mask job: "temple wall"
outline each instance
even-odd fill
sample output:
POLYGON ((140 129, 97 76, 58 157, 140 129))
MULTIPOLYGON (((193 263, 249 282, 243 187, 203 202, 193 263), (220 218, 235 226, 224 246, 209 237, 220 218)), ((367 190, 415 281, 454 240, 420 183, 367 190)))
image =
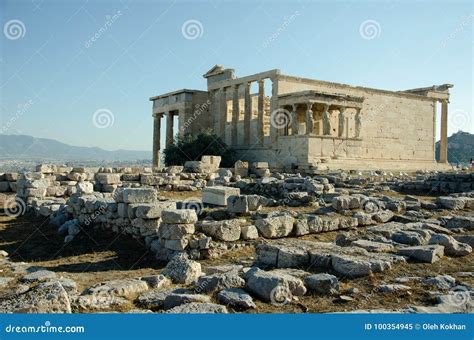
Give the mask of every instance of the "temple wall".
MULTIPOLYGON (((395 160, 407 160, 434 161, 435 154, 434 150, 435 132, 435 110, 433 101, 419 96, 400 94, 387 91, 362 88, 339 84, 308 80, 303 80, 291 77, 282 76, 278 81, 278 88, 279 94, 310 90, 318 91, 327 94, 360 96, 365 98, 362 109, 362 126, 360 136, 360 141, 348 141, 327 139, 321 140, 314 146, 310 148, 311 156, 325 157, 327 155, 334 157, 395 160)), ((330 129, 337 128, 334 120, 330 129)))

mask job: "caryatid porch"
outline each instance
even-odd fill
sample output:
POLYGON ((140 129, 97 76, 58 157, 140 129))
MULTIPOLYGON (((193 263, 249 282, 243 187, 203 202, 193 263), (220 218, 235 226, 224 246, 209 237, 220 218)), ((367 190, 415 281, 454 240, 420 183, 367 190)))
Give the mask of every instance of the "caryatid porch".
POLYGON ((277 134, 282 136, 310 135, 330 138, 353 139, 360 139, 363 119, 362 105, 364 97, 345 96, 324 94, 313 91, 301 91, 278 96, 278 102, 279 110, 272 113, 272 120, 278 129, 277 134), (278 118, 277 115, 282 115, 287 116, 278 118))

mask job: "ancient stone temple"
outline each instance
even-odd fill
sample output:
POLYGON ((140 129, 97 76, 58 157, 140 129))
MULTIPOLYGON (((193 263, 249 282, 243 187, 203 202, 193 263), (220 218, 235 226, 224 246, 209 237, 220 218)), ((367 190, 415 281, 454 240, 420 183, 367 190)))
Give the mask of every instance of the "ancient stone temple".
POLYGON ((207 91, 184 89, 149 98, 153 103, 154 131, 153 152, 155 165, 159 167, 161 118, 166 118, 166 145, 173 143, 173 135, 176 131, 173 117, 178 116, 178 134, 183 134, 211 130, 237 151, 240 159, 250 161, 266 161, 275 169, 293 168, 306 170, 317 169, 397 169, 404 170, 427 169, 442 169, 447 167, 447 121, 450 84, 399 91, 390 91, 349 85, 285 75, 276 69, 238 78, 232 70, 217 64, 203 76, 207 81, 207 91), (440 162, 435 161, 436 116, 441 109, 440 136, 440 162))

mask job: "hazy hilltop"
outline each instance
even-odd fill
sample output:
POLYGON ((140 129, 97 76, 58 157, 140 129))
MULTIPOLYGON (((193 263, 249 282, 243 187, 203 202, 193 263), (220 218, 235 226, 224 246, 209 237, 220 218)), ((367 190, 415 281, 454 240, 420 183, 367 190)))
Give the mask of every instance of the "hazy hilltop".
MULTIPOLYGON (((448 162, 453 164, 460 163, 469 163, 471 158, 474 158, 474 135, 467 132, 458 131, 458 132, 448 137, 448 162)), ((439 160, 439 148, 440 144, 439 140, 436 144, 436 159, 439 160)))
POLYGON ((151 151, 119 150, 110 151, 95 147, 86 147, 72 146, 52 139, 40 138, 24 135, 8 135, 0 134, 0 159, 29 160, 39 160, 46 161, 50 160, 65 161, 124 161, 151 160, 151 151))

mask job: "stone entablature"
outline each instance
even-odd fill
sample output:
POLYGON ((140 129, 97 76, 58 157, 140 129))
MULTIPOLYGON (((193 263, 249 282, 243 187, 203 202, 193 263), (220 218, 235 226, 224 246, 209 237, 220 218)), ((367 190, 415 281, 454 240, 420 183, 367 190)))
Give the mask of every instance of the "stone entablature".
POLYGON ((287 167, 318 168, 323 162, 325 167, 344 168, 344 159, 351 166, 363 169, 389 165, 399 169, 442 168, 447 166, 447 119, 450 84, 400 91, 390 91, 349 85, 284 75, 277 69, 237 78, 233 69, 227 69, 217 64, 203 76, 207 79, 208 91, 184 90, 150 98, 154 102, 153 111, 155 119, 154 150, 154 165, 159 166, 159 147, 160 117, 167 116, 167 144, 172 143, 173 131, 173 114, 179 114, 179 134, 194 133, 208 129, 220 136, 229 145, 236 149, 244 161, 267 161, 275 168, 287 167), (436 116, 438 103, 441 103, 441 150, 440 165, 435 160, 436 116))

